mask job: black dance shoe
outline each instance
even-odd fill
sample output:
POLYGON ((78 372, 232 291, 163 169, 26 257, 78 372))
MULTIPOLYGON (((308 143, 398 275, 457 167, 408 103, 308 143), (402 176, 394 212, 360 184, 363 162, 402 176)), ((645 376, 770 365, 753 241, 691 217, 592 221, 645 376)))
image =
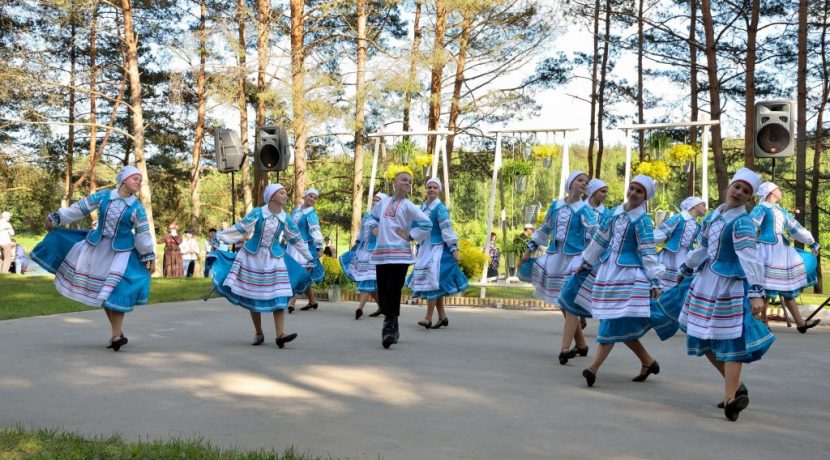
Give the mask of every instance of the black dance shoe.
POLYGON ((386 349, 390 348, 392 344, 396 343, 397 341, 394 334, 385 334, 382 338, 382 346, 386 349))
POLYGON ((355 320, 359 320, 363 315, 363 313, 362 309, 356 309, 355 312, 355 320))
POLYGON ((806 323, 802 326, 798 326, 797 329, 799 333, 804 334, 808 331, 807 330, 812 328, 816 326, 820 323, 821 319, 815 319, 810 322, 806 323))
POLYGON ((432 328, 432 322, 430 321, 422 320, 423 321, 419 321, 417 324, 423 327, 428 330, 431 328, 432 328))
POLYGON ((632 381, 637 382, 643 382, 647 379, 649 375, 654 374, 659 374, 660 370, 660 367, 657 361, 655 360, 648 366, 642 366, 643 371, 637 376, 632 379, 632 381))
POLYGON ((276 339, 276 344, 280 349, 284 348, 285 344, 294 340, 298 337, 298 333, 291 333, 293 334, 283 335, 283 336, 276 339))
POLYGON ((255 336, 255 340, 250 344, 253 346, 258 346, 263 344, 264 342, 264 334, 256 334, 255 336))
POLYGON ((442 327, 448 327, 449 322, 447 317, 443 318, 445 319, 439 319, 439 320, 436 324, 432 326, 432 329, 438 329, 442 327))
POLYGON ((586 381, 588 387, 593 387, 594 384, 596 380, 596 374, 592 371, 589 369, 584 369, 582 373, 583 377, 587 380, 586 381))
POLYGON ((317 310, 318 306, 318 303, 316 302, 312 304, 310 303, 299 309, 302 311, 307 311, 312 309, 317 310))
POLYGON ((111 349, 115 352, 118 352, 122 346, 126 345, 128 342, 127 336, 126 338, 123 334, 117 337, 113 337, 110 343, 106 348, 111 349))
POLYGON ((292 305, 291 305, 287 307, 288 314, 292 314, 295 310, 295 307, 292 305))
MULTIPOLYGON (((748 396, 748 390, 746 386, 742 383, 741 384, 739 388, 736 392, 735 395, 737 396, 741 395, 748 396)), ((724 409, 725 405, 723 401, 722 401, 717 404, 717 408, 724 409)))
POLYGON ((581 348, 577 346, 574 346, 574 348, 570 349, 568 353, 568 358, 570 359, 574 358, 578 356, 584 357, 588 355, 589 350, 589 346, 586 345, 585 347, 581 348))
POLYGON ((739 418, 739 413, 747 407, 749 403, 749 398, 745 395, 736 395, 734 398, 725 404, 724 411, 726 418, 731 421, 735 421, 739 418))
POLYGON ((566 365, 571 356, 570 355, 570 351, 568 350, 564 350, 566 351, 561 351, 558 357, 558 358, 560 365, 566 365))
POLYGON ((377 317, 383 314, 382 310, 379 307, 376 311, 368 315, 370 317, 377 317))

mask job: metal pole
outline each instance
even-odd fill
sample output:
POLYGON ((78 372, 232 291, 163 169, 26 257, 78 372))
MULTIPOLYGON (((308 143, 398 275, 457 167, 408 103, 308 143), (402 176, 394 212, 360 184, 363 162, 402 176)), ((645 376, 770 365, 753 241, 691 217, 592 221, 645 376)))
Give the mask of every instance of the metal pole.
MULTIPOLYGON (((235 190, 235 176, 233 170, 231 173, 231 189, 232 211, 232 217, 231 221, 235 224, 236 223, 235 190)), ((230 244, 230 252, 235 252, 234 244, 230 244)), ((210 295, 208 293, 208 298, 210 295)))
MULTIPOLYGON (((487 227, 485 238, 486 240, 484 251, 485 255, 489 257, 490 249, 490 235, 493 230, 493 224, 495 208, 495 203, 498 175, 498 171, 501 167, 502 159, 501 145, 502 133, 497 131, 496 136, 496 143, 490 194, 487 227)), ((487 281, 487 264, 485 264, 481 278, 480 298, 486 298, 486 290, 485 285, 487 281)))

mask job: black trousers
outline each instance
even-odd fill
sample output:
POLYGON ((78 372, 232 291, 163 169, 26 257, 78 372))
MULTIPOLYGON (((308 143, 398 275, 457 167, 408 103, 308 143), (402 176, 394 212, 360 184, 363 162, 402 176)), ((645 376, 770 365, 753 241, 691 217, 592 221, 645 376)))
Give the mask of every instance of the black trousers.
POLYGON ((376 266, 379 305, 384 315, 384 329, 383 333, 393 333, 397 332, 397 319, 400 314, 400 306, 401 294, 409 264, 383 264, 376 266))

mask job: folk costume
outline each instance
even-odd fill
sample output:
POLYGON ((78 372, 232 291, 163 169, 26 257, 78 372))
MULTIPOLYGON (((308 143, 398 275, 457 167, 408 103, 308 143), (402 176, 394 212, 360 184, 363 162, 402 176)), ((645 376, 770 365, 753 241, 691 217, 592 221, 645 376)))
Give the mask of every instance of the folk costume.
POLYGON ((664 221, 654 232, 654 239, 657 244, 666 243, 658 256, 659 262, 665 266, 665 271, 660 280, 664 290, 675 286, 679 267, 686 259, 688 254, 693 248, 700 232, 701 226, 689 212, 694 207, 704 202, 697 197, 688 197, 680 203, 681 212, 672 216, 664 221))
POLYGON ((184 276, 184 271, 182 254, 180 246, 183 240, 177 233, 178 228, 175 223, 169 226, 169 233, 162 238, 164 245, 163 262, 162 273, 164 277, 180 278, 184 276))
MULTIPOLYGON (((583 254, 583 265, 589 273, 579 289, 574 302, 576 309, 572 312, 580 316, 592 316, 601 320, 597 335, 597 343, 610 344, 640 339, 649 329, 654 328, 662 340, 666 340, 676 332, 676 327, 666 315, 651 302, 651 289, 660 287, 660 280, 666 268, 657 260, 653 231, 653 222, 645 213, 645 201, 639 206, 626 212, 624 204, 617 206, 608 213, 594 235, 593 240, 583 254)), ((654 196, 655 188, 653 180, 649 176, 639 175, 631 181, 640 185, 646 190, 648 200, 654 196)))
POLYGON ((90 215, 92 211, 98 210, 98 225, 92 230, 82 230, 55 228, 31 251, 31 258, 55 276, 54 285, 61 295, 86 305, 122 313, 131 312, 135 305, 146 304, 150 290, 150 274, 143 264, 155 259, 153 237, 150 232, 145 209, 134 195, 124 198, 116 191, 126 179, 140 172, 134 166, 127 166, 118 173, 116 189, 98 191, 65 208, 49 214, 48 218, 54 227, 70 224, 90 215))
MULTIPOLYGON (((442 297, 465 291, 469 287, 468 280, 461 270, 453 255, 453 251, 457 251, 459 239, 453 229, 448 209, 438 197, 430 202, 424 202, 419 209, 430 218, 431 224, 431 230, 428 238, 418 246, 417 257, 412 274, 407 282, 407 286, 411 289, 413 298, 422 298, 426 300, 436 300, 442 297)), ((427 183, 436 183, 441 191, 441 182, 434 178, 430 178, 427 183)))
POLYGON ((283 210, 273 215, 267 207, 272 195, 284 187, 279 184, 269 184, 263 194, 265 205, 254 209, 241 221, 217 234, 214 246, 218 246, 220 242, 230 244, 244 240, 246 236, 253 232, 253 236, 244 243, 239 251, 235 253, 217 250, 213 252, 217 257, 211 269, 213 286, 218 293, 234 304, 257 313, 285 310, 294 294, 304 292, 311 282, 308 271, 290 256, 280 243, 281 236, 305 261, 312 258, 308 247, 294 221, 283 210))
MULTIPOLYGON (((356 291, 361 292, 372 293, 377 291, 377 282, 375 265, 370 262, 372 251, 376 248, 377 237, 371 232, 371 224, 372 220, 371 211, 365 214, 362 219, 360 232, 353 248, 341 256, 339 260, 343 271, 349 279, 356 283, 356 291)), ((382 199, 387 198, 387 194, 377 193, 376 196, 382 199)))
MULTIPOLYGON (((689 276, 697 269, 684 300, 679 320, 687 335, 687 353, 698 357, 711 352, 717 361, 737 361, 747 363, 760 359, 776 339, 766 326, 752 316, 748 298, 764 298, 764 264, 758 253, 755 223, 742 205, 726 210, 722 204, 704 219, 699 244, 688 256, 679 269, 684 276, 689 276)), ((746 168, 742 168, 735 173, 730 184, 740 180, 748 184, 756 191, 760 183, 760 176, 746 168)))
MULTIPOLYGON (((559 294, 566 282, 581 263, 581 255, 586 246, 586 235, 592 235, 597 225, 596 215, 590 206, 582 199, 568 205, 564 199, 559 199, 552 202, 547 212, 543 224, 536 230, 526 246, 532 252, 541 247, 546 247, 545 253, 537 258, 533 266, 531 281, 535 289, 534 295, 550 304, 558 303, 559 294)), ((574 179, 586 173, 576 170, 568 178, 565 190, 569 190, 574 179)))
POLYGON ((398 318, 400 314, 400 297, 409 265, 414 263, 410 241, 421 243, 429 237, 432 226, 430 218, 408 199, 391 196, 380 201, 371 211, 370 231, 377 231, 376 246, 369 261, 376 266, 376 270, 380 307, 384 315, 382 334, 383 344, 386 349, 399 339, 398 318), (409 238, 404 240, 395 230, 406 232, 409 238))
MULTIPOLYGON (((310 270, 312 281, 317 283, 323 280, 325 273, 319 257, 319 251, 324 247, 324 238, 322 234, 319 219, 314 207, 303 207, 302 205, 296 207, 291 214, 291 218, 300 232, 302 239, 307 246, 308 253, 310 257, 305 253, 301 253, 291 246, 287 247, 287 254, 298 262, 300 262, 306 269, 310 270)), ((302 195, 305 197, 312 193, 319 196, 319 192, 315 188, 310 188, 302 195)))
POLYGON ((765 182, 759 188, 757 193, 761 201, 752 211, 750 215, 758 230, 757 252, 764 265, 764 288, 767 297, 772 298, 779 294, 783 299, 795 299, 803 288, 815 283, 815 272, 808 273, 805 267, 804 259, 791 244, 791 239, 817 250, 819 246, 810 232, 797 221, 794 215, 777 204, 766 202, 768 195, 778 188, 773 182, 765 182))

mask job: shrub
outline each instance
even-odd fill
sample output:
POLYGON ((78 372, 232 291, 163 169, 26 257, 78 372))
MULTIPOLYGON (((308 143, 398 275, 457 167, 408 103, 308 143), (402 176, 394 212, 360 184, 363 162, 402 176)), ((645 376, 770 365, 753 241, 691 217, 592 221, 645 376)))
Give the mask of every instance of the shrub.
POLYGON ((460 260, 459 264, 466 277, 469 279, 478 279, 487 263, 487 256, 483 253, 482 249, 474 245, 474 243, 468 240, 461 240, 458 245, 459 249, 460 260))
POLYGON ((326 287, 331 286, 338 285, 343 287, 348 286, 351 282, 344 274, 337 257, 324 256, 320 259, 326 274, 321 284, 326 287))

